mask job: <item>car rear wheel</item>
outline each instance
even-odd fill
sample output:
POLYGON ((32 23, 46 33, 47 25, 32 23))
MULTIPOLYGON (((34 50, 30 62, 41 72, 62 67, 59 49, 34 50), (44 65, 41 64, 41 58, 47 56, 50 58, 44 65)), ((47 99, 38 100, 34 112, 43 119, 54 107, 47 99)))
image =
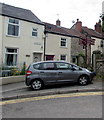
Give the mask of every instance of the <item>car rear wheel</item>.
POLYGON ((33 82, 32 80, 31 87, 33 90, 39 90, 43 88, 43 82, 40 80, 34 80, 33 82))
POLYGON ((80 77, 78 81, 79 84, 82 85, 87 85, 88 83, 89 77, 87 75, 84 75, 80 76, 80 77))

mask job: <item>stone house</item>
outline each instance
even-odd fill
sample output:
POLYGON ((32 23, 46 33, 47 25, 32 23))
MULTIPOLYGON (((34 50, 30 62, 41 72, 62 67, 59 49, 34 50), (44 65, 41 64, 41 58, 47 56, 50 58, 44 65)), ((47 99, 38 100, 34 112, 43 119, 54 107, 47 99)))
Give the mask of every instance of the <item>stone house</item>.
MULTIPOLYGON (((78 20, 77 21, 72 27, 71 30, 75 30, 73 31, 77 30, 76 31, 81 33, 79 35, 81 39, 79 39, 79 42, 82 47, 83 45, 83 47, 85 50, 84 54, 85 52, 86 62, 88 65, 92 65, 90 64, 93 63, 93 58, 92 60, 93 55, 93 52, 97 50, 101 50, 99 51, 103 52, 102 49, 101 45, 103 41, 104 38, 101 33, 96 30, 97 29, 99 29, 95 27, 95 30, 91 29, 87 27, 82 26, 82 22, 78 20)), ((74 54, 74 49, 72 49, 72 50, 74 54)), ((80 48, 77 50, 80 51, 80 48)), ((72 42, 74 42, 73 40, 72 42)))

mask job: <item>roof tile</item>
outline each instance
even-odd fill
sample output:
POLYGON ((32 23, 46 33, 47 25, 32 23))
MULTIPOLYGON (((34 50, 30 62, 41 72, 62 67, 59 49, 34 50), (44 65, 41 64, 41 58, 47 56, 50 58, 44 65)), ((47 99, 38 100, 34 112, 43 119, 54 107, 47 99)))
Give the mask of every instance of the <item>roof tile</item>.
POLYGON ((43 24, 40 19, 29 10, 21 8, 16 7, 2 3, 0 3, 0 5, 2 8, 2 12, 0 14, 2 14, 2 15, 15 18, 20 19, 27 21, 34 22, 39 24, 43 24))

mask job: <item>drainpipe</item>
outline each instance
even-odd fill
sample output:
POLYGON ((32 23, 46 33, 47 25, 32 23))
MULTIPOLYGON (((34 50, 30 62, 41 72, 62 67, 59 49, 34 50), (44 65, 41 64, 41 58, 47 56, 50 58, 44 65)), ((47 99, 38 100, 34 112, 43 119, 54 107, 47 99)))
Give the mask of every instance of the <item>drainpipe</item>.
POLYGON ((46 50, 46 34, 45 32, 44 43, 44 48, 43 59, 45 62, 45 58, 46 54, 45 56, 46 50))
POLYGON ((44 39, 44 51, 43 56, 43 60, 46 61, 46 41, 47 35, 46 26, 45 24, 45 27, 44 36, 45 34, 44 39))
POLYGON ((86 36, 86 40, 85 51, 86 63, 86 68, 87 66, 87 60, 88 62, 87 57, 87 34, 86 36))

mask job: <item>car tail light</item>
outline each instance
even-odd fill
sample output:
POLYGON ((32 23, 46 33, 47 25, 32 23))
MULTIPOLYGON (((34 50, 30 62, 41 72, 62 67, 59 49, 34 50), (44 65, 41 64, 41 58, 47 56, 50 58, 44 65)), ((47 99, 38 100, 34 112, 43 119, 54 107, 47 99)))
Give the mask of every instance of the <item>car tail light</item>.
POLYGON ((27 71, 26 74, 26 76, 28 76, 32 74, 32 71, 27 71))

